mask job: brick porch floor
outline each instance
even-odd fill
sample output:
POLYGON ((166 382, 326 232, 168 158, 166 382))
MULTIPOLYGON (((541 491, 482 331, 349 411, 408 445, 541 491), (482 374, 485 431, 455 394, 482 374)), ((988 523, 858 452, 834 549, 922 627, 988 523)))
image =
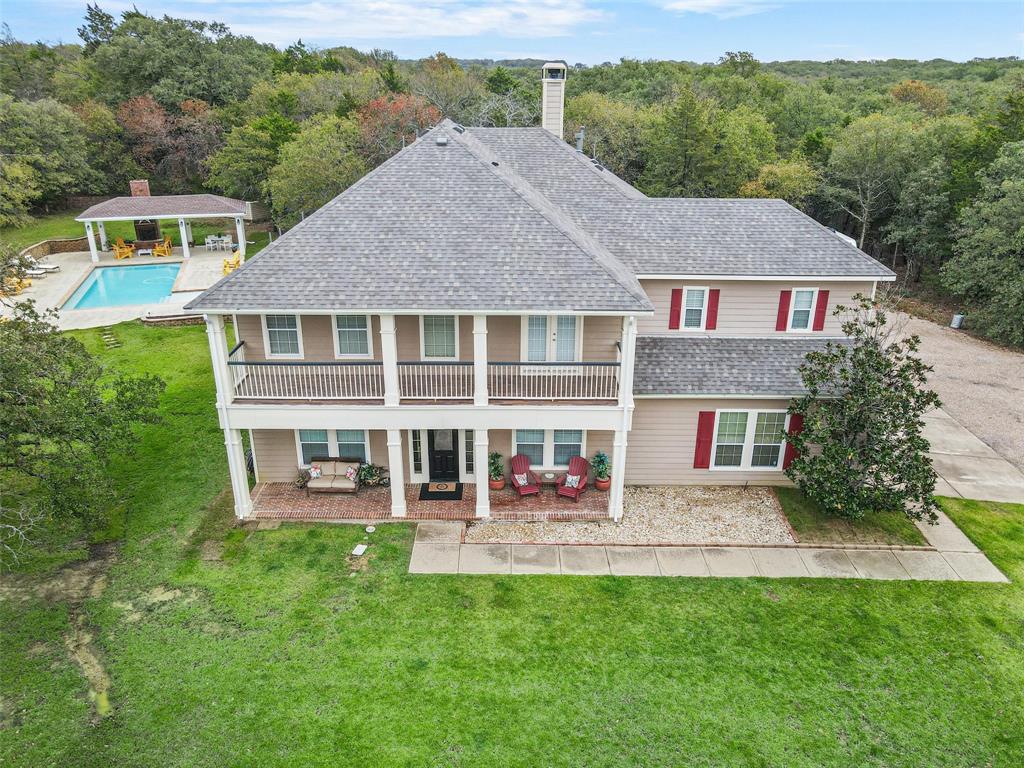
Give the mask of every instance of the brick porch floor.
MULTIPOLYGON (((253 518, 303 521, 360 520, 376 520, 391 519, 391 492, 389 488, 366 487, 353 494, 307 494, 288 483, 258 483, 252 491, 253 518)), ((589 488, 578 504, 567 498, 556 497, 554 488, 545 486, 540 495, 517 499, 516 494, 508 487, 501 491, 490 491, 491 519, 525 521, 564 521, 605 519, 608 515, 608 493, 589 488)), ((420 484, 407 484, 405 490, 408 520, 470 520, 475 518, 475 485, 465 484, 461 501, 419 500, 420 484)))

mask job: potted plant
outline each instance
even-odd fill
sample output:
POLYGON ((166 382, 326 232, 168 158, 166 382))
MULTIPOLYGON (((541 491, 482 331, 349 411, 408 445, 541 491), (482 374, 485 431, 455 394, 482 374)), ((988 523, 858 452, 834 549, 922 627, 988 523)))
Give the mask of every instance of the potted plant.
POLYGON ((590 463, 592 469, 594 474, 594 484, 597 489, 603 491, 609 490, 611 483, 610 474, 610 462, 606 453, 602 451, 598 451, 594 456, 590 463))
POLYGON ((504 466, 502 455, 498 452, 491 452, 488 457, 488 471, 489 481, 488 483, 490 490, 500 490, 505 487, 504 466))

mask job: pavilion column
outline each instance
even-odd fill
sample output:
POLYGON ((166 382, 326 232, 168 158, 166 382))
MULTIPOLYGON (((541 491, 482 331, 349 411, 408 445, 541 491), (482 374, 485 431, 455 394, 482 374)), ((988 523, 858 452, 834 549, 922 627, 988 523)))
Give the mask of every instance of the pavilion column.
POLYGON ((488 402, 487 361, 487 315, 473 315, 474 368, 474 406, 486 406, 488 402))
POLYGON ((485 518, 490 517, 488 459, 489 446, 488 433, 487 429, 475 429, 474 434, 474 468, 476 495, 476 503, 475 514, 477 518, 485 518))
POLYGON ((381 350, 384 384, 384 405, 389 406, 397 406, 400 402, 400 395, 397 362, 397 348, 395 322, 395 316, 391 314, 380 315, 380 326, 381 350))
POLYGON ((100 251, 108 251, 109 249, 108 239, 105 230, 105 223, 101 221, 97 223, 100 240, 100 251))
POLYGON ((246 253, 246 237, 244 221, 243 217, 236 217, 235 220, 236 233, 238 244, 238 251, 243 262, 245 261, 246 253))
POLYGON ((92 263, 97 263, 99 259, 95 234, 92 222, 86 222, 85 226, 92 263))
POLYGON ((186 220, 186 229, 188 242, 193 245, 195 241, 192 230, 192 220, 186 220))
POLYGON ((186 259, 190 258, 189 235, 188 228, 186 225, 186 220, 183 218, 179 218, 178 221, 183 257, 186 259))
POLYGON ((392 517, 405 517, 407 513, 405 494, 405 485, 404 460, 402 448, 401 430, 390 428, 387 432, 387 439, 391 495, 392 499, 391 511, 392 517))

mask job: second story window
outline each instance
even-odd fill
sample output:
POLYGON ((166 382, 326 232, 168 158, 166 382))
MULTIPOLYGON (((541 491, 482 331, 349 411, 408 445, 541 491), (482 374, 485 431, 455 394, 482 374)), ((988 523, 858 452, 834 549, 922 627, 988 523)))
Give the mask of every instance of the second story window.
POLYGON ((581 319, 571 315, 559 316, 528 316, 525 321, 523 342, 524 350, 523 361, 528 362, 573 362, 579 359, 581 332, 580 334, 581 319))
POLYGON ((334 319, 336 338, 336 353, 338 357, 372 357, 372 350, 369 317, 364 315, 337 315, 334 319))
POLYGON ((798 289, 793 291, 789 330, 810 330, 812 315, 815 305, 817 289, 798 289))
POLYGON ((422 341, 423 345, 422 354, 424 359, 457 360, 457 322, 455 316, 439 315, 427 315, 422 317, 422 341))
POLYGON ((704 288, 699 288, 687 287, 685 291, 683 321, 683 327, 689 329, 700 329, 704 328, 704 324, 707 296, 707 290, 704 288))
POLYGON ((264 320, 266 351, 268 356, 302 357, 302 351, 299 320, 295 315, 265 315, 264 320))

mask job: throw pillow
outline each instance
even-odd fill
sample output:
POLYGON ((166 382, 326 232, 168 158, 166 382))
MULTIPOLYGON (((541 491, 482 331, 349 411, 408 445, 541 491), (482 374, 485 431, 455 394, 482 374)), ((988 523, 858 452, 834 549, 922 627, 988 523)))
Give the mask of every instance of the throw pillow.
POLYGON ((567 475, 564 485, 569 488, 578 488, 580 483, 581 475, 567 475))
POLYGON ((356 467, 350 464, 345 474, 349 480, 355 481, 358 471, 356 467))
POLYGON ((309 475, 310 479, 316 479, 322 477, 322 469, 320 465, 316 464, 311 464, 309 470, 309 475))
POLYGON ((520 487, 529 485, 528 475, 525 473, 522 474, 515 474, 514 477, 516 484, 520 487))

